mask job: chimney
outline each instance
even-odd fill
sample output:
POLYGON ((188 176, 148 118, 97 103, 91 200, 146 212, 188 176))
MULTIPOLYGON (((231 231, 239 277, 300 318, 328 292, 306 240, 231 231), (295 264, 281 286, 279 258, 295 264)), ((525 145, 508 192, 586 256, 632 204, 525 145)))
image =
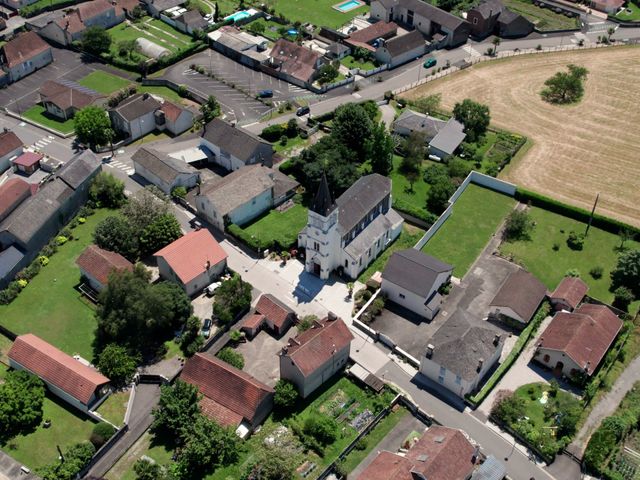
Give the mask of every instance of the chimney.
POLYGON ((481 357, 478 361, 477 371, 479 372, 482 368, 484 363, 484 359, 482 358, 481 357))
POLYGON ((426 350, 426 358, 430 359, 433 355, 434 349, 435 348, 432 344, 428 344, 426 350))
POLYGON ((207 259, 205 267, 207 271, 208 270, 209 270, 211 266, 211 262, 208 260, 207 259))
POLYGON ((496 346, 498 346, 499 342, 500 342, 501 336, 500 334, 496 334, 494 337, 493 341, 493 345, 496 346))
POLYGON ((143 99, 146 100, 148 99, 150 95, 148 94, 150 93, 144 93, 143 95, 143 99))
POLYGON ((327 318, 329 321, 333 321, 337 320, 337 318, 336 314, 330 311, 328 314, 327 318))

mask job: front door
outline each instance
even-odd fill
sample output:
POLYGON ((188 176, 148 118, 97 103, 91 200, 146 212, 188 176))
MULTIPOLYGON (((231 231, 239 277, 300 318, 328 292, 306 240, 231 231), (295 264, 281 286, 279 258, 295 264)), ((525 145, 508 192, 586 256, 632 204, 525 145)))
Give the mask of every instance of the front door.
POLYGON ((555 367, 553 372, 555 376, 559 377, 563 375, 562 374, 564 366, 563 362, 559 361, 558 361, 555 367))
POLYGON ((317 263, 314 263, 313 273, 317 275, 318 276, 320 276, 321 272, 321 265, 317 263))

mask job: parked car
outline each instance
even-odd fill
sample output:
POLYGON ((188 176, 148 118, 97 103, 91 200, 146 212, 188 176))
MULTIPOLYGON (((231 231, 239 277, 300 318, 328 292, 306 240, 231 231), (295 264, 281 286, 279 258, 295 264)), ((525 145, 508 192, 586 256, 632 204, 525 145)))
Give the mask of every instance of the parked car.
POLYGON ((302 106, 304 107, 299 107, 296 111, 296 115, 298 116, 302 116, 310 113, 310 107, 308 106, 302 106))
POLYGON ((423 67, 426 68, 430 68, 436 65, 437 64, 437 60, 435 58, 431 57, 428 57, 423 64, 423 67))
POLYGON ((206 287, 205 292, 207 296, 213 296, 213 293, 214 295, 216 289, 221 285, 221 282, 215 282, 206 287))
POLYGON ((201 223, 197 218, 194 218, 190 220, 189 223, 193 229, 194 228, 195 230, 199 230, 203 227, 201 223))
POLYGON ((211 14, 206 14, 204 17, 205 20, 208 21, 212 19, 213 18, 213 14, 209 13, 211 14))
POLYGON ((262 90, 257 93, 258 98, 269 98, 273 97, 273 91, 269 89, 265 90, 262 90))
POLYGON ((201 335, 207 338, 209 337, 211 333, 212 321, 211 319, 205 319, 201 330, 201 335))

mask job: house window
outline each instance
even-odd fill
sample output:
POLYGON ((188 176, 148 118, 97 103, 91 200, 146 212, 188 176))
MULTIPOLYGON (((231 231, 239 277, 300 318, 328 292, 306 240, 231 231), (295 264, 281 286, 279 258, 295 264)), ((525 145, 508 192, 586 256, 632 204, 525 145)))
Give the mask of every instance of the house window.
POLYGON ((399 296, 401 299, 405 299, 406 298, 404 294, 400 293, 399 292, 399 296))
POLYGON ((362 264, 362 257, 360 257, 359 260, 359 266, 363 265, 362 264))
POLYGON ((314 250, 318 251, 320 250, 320 246, 318 242, 314 242, 314 250))
POLYGON ((345 268, 349 267, 348 266, 348 261, 349 260, 345 259, 345 268))
POLYGON ((371 255, 371 248, 369 248, 367 254, 370 258, 371 255))
POLYGON ((548 363, 550 361, 550 357, 547 353, 546 355, 544 355, 543 359, 544 363, 548 363))
POLYGON ((252 205, 255 205, 256 204, 256 200, 255 197, 252 201, 252 205))
POLYGON ((438 382, 442 384, 444 383, 444 376, 442 375, 441 374, 438 378, 438 382))
POLYGON ((458 375, 456 375, 455 382, 457 385, 461 385, 461 377, 458 375))
POLYGON ((439 373, 442 377, 443 376, 446 374, 446 368, 441 366, 440 369, 439 373))

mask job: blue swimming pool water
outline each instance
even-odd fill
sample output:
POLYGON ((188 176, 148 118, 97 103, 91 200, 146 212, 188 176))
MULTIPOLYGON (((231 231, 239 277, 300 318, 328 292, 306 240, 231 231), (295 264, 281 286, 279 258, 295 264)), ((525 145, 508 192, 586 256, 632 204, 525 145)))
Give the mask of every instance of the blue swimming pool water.
POLYGON ((361 3, 355 0, 350 0, 348 1, 343 3, 335 7, 336 8, 342 12, 346 12, 355 8, 360 7, 361 3))
POLYGON ((252 15, 247 11, 240 11, 226 17, 225 16, 225 20, 232 20, 235 22, 249 17, 252 15))

